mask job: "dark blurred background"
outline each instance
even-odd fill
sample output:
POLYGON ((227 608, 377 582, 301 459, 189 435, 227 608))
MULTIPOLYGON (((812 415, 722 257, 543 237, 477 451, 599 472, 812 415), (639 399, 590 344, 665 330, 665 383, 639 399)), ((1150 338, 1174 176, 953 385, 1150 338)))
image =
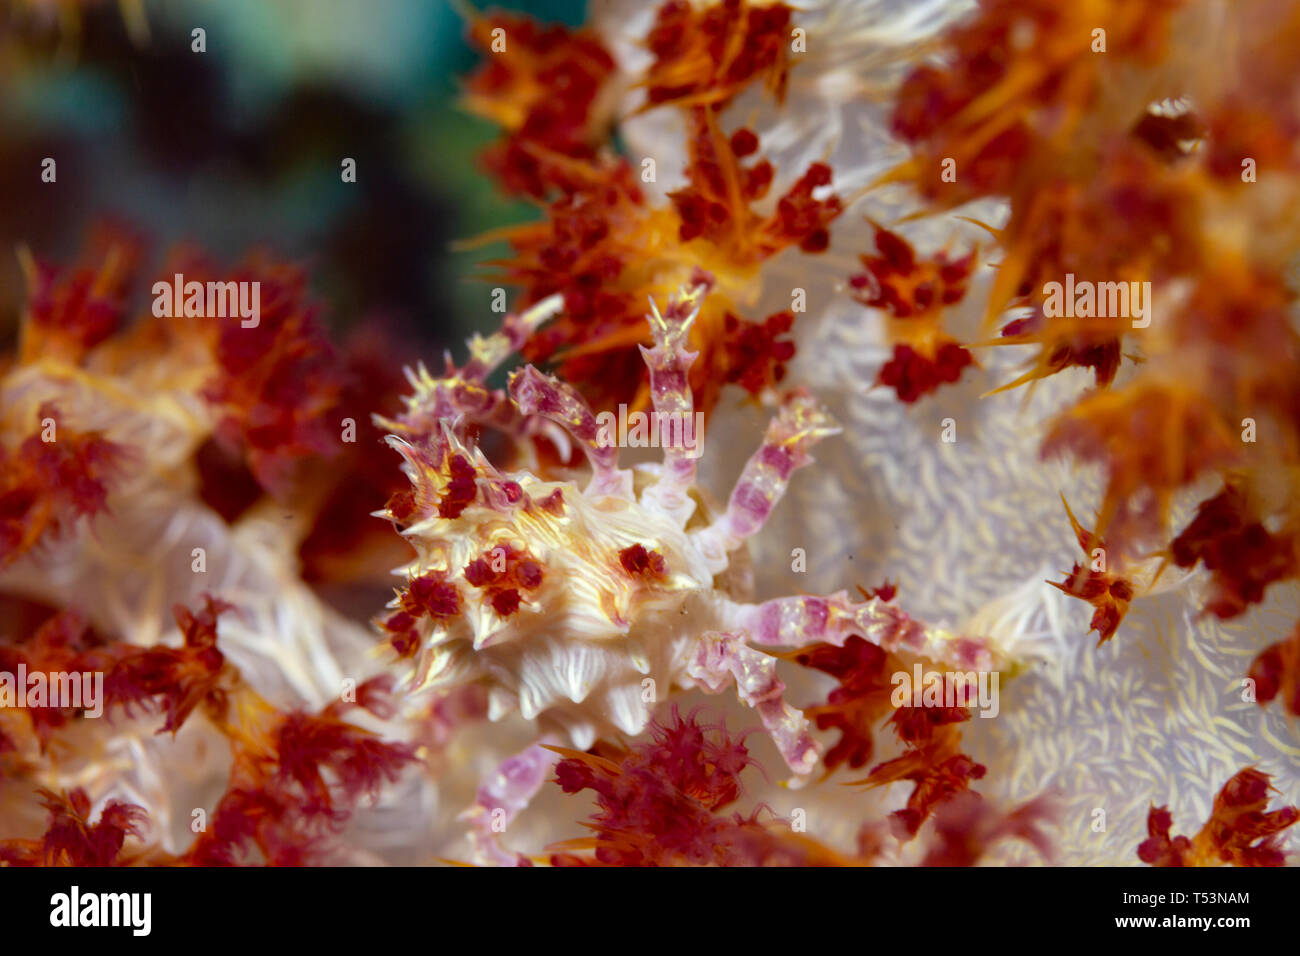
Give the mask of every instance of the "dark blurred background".
MULTIPOLYGON (((0 210, 0 339, 11 339, 25 292, 14 250, 26 243, 38 259, 71 264, 91 223, 110 215, 143 232, 154 265, 175 241, 196 242, 222 262, 232 262, 257 245, 305 264, 328 323, 340 332, 361 322, 381 322, 411 342, 402 363, 435 357, 444 345, 458 350, 467 331, 493 326, 488 287, 472 279, 479 262, 501 252, 498 247, 453 252, 451 243, 487 229, 536 217, 533 207, 505 199, 476 169, 475 154, 495 135, 493 127, 458 110, 459 81, 478 59, 465 43, 465 22, 446 0, 0 0, 0 168, 6 199, 0 210), (345 156, 357 160, 357 183, 341 183, 340 165, 345 156), (41 161, 48 156, 57 160, 57 183, 40 182, 41 161), (191 30, 206 30, 206 53, 191 52, 191 30)), ((525 11, 545 20, 575 23, 583 19, 583 0, 538 0, 490 6, 525 11)), ((148 282, 131 304, 148 308, 148 282)))

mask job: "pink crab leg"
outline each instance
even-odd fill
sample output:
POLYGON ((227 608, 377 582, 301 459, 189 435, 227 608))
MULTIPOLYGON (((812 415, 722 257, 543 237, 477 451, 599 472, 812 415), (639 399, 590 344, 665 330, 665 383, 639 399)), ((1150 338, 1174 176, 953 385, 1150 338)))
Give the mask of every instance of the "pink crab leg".
POLYGON ((721 614, 728 627, 742 632, 755 644, 797 647, 820 642, 841 646, 849 636, 856 635, 889 651, 906 651, 939 662, 976 670, 997 670, 1006 665, 1005 656, 990 638, 963 636, 915 620, 900 608, 877 599, 859 603, 850 601, 845 591, 826 597, 792 596, 749 605, 735 604, 721 610, 721 614))
POLYGON ((475 803, 460 816, 471 823, 470 836, 471 842, 479 861, 512 867, 526 861, 520 855, 506 850, 500 839, 500 834, 530 802, 545 782, 547 775, 560 757, 539 742, 506 759, 478 788, 475 803))
POLYGON ((631 497, 632 473, 618 468, 618 444, 602 442, 596 416, 587 403, 572 387, 554 377, 544 375, 531 365, 511 374, 509 381, 509 394, 524 415, 539 415, 561 425, 584 450, 593 470, 592 481, 587 492, 631 497))
POLYGON ((694 534, 698 548, 716 572, 727 565, 727 554, 760 529, 787 487, 790 476, 797 469, 812 462, 807 449, 822 438, 838 433, 839 429, 830 417, 806 392, 797 391, 788 398, 778 414, 769 424, 762 445, 749 460, 732 493, 726 511, 710 525, 694 534))
POLYGON ((710 693, 719 693, 734 678, 740 700, 754 709, 789 767, 796 775, 810 773, 820 759, 819 751, 809 732, 807 719, 784 700, 785 685, 776 675, 776 659, 747 646, 742 636, 724 631, 704 634, 688 667, 688 674, 710 693))
POLYGON ((694 277, 695 283, 684 295, 671 297, 662 314, 652 299, 647 318, 655 344, 653 348, 639 347, 649 372, 651 395, 655 413, 664 421, 677 423, 682 441, 665 444, 663 470, 657 481, 644 494, 644 501, 685 522, 694 506, 687 493, 695 481, 702 436, 695 426, 693 397, 689 382, 689 370, 699 354, 686 348, 690 329, 699 312, 701 302, 712 286, 712 277, 700 270, 694 277), (686 447, 685 437, 687 428, 692 428, 695 448, 686 447))
POLYGON ((414 372, 409 367, 404 371, 414 393, 405 398, 406 412, 393 419, 375 415, 376 425, 389 432, 414 440, 436 433, 441 422, 461 419, 521 437, 543 434, 567 457, 567 441, 558 428, 548 422, 541 428, 538 422, 521 417, 503 390, 487 388, 485 379, 538 328, 562 309, 563 297, 554 294, 521 313, 506 316, 501 330, 487 337, 475 336, 469 341, 470 358, 462 369, 457 369, 449 353, 445 357, 445 372, 437 378, 421 363, 414 372))
POLYGON ((534 332, 563 309, 563 296, 557 293, 542 300, 520 314, 511 313, 506 316, 500 330, 486 337, 475 335, 469 341, 470 357, 465 366, 460 372, 460 377, 470 381, 483 381, 511 354, 519 350, 534 332))

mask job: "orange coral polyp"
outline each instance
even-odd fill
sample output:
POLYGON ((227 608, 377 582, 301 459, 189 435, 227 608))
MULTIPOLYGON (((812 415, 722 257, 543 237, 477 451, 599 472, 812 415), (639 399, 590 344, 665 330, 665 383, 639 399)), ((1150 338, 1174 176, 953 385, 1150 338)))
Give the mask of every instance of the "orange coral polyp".
POLYGON ((89 350, 116 333, 126 314, 125 297, 139 266, 144 244, 142 238, 123 225, 112 221, 96 223, 89 232, 77 265, 69 271, 35 260, 27 247, 19 247, 18 257, 28 289, 28 300, 21 331, 18 359, 20 363, 29 363, 44 357, 56 356, 74 362, 83 358, 89 350))
POLYGON ((841 685, 829 693, 825 704, 804 708, 803 712, 821 730, 838 729, 841 737, 822 758, 828 774, 843 765, 855 770, 862 768, 870 761, 875 749, 874 733, 892 709, 890 675, 901 668, 900 662, 889 652, 853 634, 840 646, 824 643, 779 655, 800 665, 818 670, 835 677, 841 685))
POLYGON ((38 409, 35 430, 17 449, 7 450, 0 444, 0 567, 27 553, 46 533, 57 533, 80 516, 92 516, 106 509, 109 486, 127 457, 127 450, 94 432, 81 432, 60 425, 58 409, 49 402, 38 409))
POLYGON ((43 788, 38 791, 49 816, 47 829, 40 840, 20 840, 0 841, 0 865, 23 866, 84 866, 101 867, 117 865, 127 836, 137 836, 145 813, 140 807, 113 800, 102 809, 94 824, 90 819, 91 802, 83 789, 77 788, 60 794, 43 788))
POLYGON ((593 160, 596 147, 605 134, 610 117, 598 105, 616 65, 594 31, 556 26, 542 27, 527 17, 500 14, 472 19, 469 39, 488 56, 482 68, 468 80, 462 102, 467 110, 499 124, 506 133, 502 141, 487 148, 482 163, 507 191, 541 198, 555 189, 570 189, 568 159, 593 160))
POLYGON ((1095 531, 1110 538, 1118 554, 1128 553, 1137 539, 1159 533, 1164 527, 1171 495, 1204 473, 1233 464, 1241 446, 1204 395, 1178 384, 1137 381, 1123 389, 1091 393, 1056 421, 1043 445, 1044 458, 1067 449, 1080 459, 1101 462, 1108 467, 1106 494, 1095 531))
POLYGON ((1215 799, 1211 817, 1193 839, 1182 836, 1171 837, 1172 816, 1166 807, 1151 807, 1148 818, 1148 838, 1137 848, 1137 855, 1143 862, 1157 866, 1217 866, 1226 863, 1236 866, 1283 866, 1286 859, 1280 847, 1280 833, 1300 820, 1300 807, 1286 806, 1267 812, 1270 792, 1276 792, 1268 775, 1251 766, 1240 771, 1225 784, 1215 799))
POLYGON ((864 779, 854 782, 860 785, 874 787, 906 780, 914 785, 904 808, 891 814, 890 823, 895 836, 904 841, 915 837, 920 827, 940 804, 968 788, 972 780, 982 779, 987 769, 959 751, 962 735, 956 724, 969 720, 972 714, 966 707, 919 707, 905 706, 897 709, 890 721, 907 749, 902 755, 878 765, 864 779))
POLYGON ((740 161, 758 150, 758 137, 746 127, 725 138, 713 113, 698 108, 690 113, 688 187, 670 194, 682 222, 679 235, 684 241, 700 234, 709 239, 732 270, 745 272, 792 245, 811 253, 823 252, 829 243, 828 226, 844 209, 841 199, 832 193, 819 200, 812 193, 830 185, 833 171, 827 163, 812 163, 803 174, 778 200, 774 214, 760 215, 752 206, 768 194, 775 176, 771 163, 761 158, 744 167, 740 161))
POLYGON ((791 830, 786 822, 775 818, 764 822, 762 806, 749 815, 723 813, 744 794, 740 773, 753 762, 741 737, 733 737, 724 725, 700 725, 694 713, 683 718, 674 706, 670 719, 650 726, 650 739, 625 748, 599 745, 588 754, 563 748, 549 748, 564 758, 556 765, 554 781, 568 795, 591 789, 596 796, 598 810, 585 824, 595 835, 554 845, 548 862, 558 866, 789 865, 804 866, 861 864, 870 860, 847 858, 791 830))
POLYGON ((1135 594, 1134 586, 1128 579, 1119 574, 1107 569, 1105 543, 1102 538, 1082 527, 1066 503, 1066 511, 1080 546, 1088 559, 1083 563, 1075 562, 1065 582, 1047 582, 1060 591, 1088 602, 1095 610, 1090 623, 1090 631, 1097 631, 1100 645, 1113 637, 1124 617, 1135 594))
POLYGON ((646 110, 666 103, 721 109, 755 78, 761 77, 767 90, 779 103, 784 99, 790 67, 790 25, 793 9, 781 2, 758 3, 751 0, 729 0, 701 7, 686 0, 671 0, 661 6, 645 43, 655 58, 642 82, 646 89, 646 110))
POLYGON ((546 222, 504 230, 515 255, 496 263, 501 278, 522 288, 524 303, 535 303, 557 292, 564 295, 564 314, 528 337, 521 351, 531 362, 553 361, 564 378, 583 383, 586 393, 610 403, 646 404, 645 373, 636 348, 650 340, 643 309, 646 298, 663 298, 707 271, 718 289, 705 304, 691 332, 691 345, 702 355, 690 378, 700 410, 709 413, 724 382, 742 383, 753 393, 780 380, 782 364, 794 355, 792 344, 773 344, 758 374, 746 371, 757 338, 772 335, 767 326, 741 319, 739 306, 749 306, 758 296, 760 265, 793 245, 810 254, 826 249, 829 225, 844 209, 838 196, 814 197, 831 183, 831 168, 816 162, 778 199, 771 214, 761 214, 752 207, 769 192, 773 174, 765 160, 745 166, 739 161, 757 150, 757 137, 745 128, 725 137, 712 112, 692 110, 688 185, 670 194, 668 206, 649 206, 627 162, 607 159, 587 166, 572 164, 571 173, 581 186, 549 203, 546 222))
POLYGON ((974 252, 955 260, 943 251, 929 258, 919 258, 909 243, 897 234, 875 224, 876 254, 859 256, 866 271, 850 277, 848 284, 855 301, 885 312, 888 338, 893 345, 893 356, 881 369, 874 384, 892 387, 903 402, 910 403, 946 384, 958 381, 966 367, 974 364, 972 353, 943 331, 944 310, 962 300, 976 259, 974 252))

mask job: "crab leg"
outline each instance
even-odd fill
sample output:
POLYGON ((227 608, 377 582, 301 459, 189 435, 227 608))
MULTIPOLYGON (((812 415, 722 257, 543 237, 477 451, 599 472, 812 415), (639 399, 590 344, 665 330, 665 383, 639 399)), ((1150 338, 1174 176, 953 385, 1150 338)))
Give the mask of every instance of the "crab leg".
MULTIPOLYGON (((680 297, 672 297, 662 314, 652 299, 650 313, 647 317, 655 344, 653 348, 641 347, 641 353, 649 371, 651 395, 655 413, 664 421, 680 422, 683 440, 688 423, 693 420, 694 410, 693 397, 689 382, 689 371, 699 353, 686 349, 689 331, 698 314, 703 298, 711 286, 711 277, 702 274, 699 284, 680 297)), ((684 525, 694 507, 687 493, 695 481, 702 437, 697 430, 694 435, 696 448, 684 448, 684 442, 665 444, 663 469, 657 481, 643 495, 645 503, 673 517, 684 525)))
POLYGON ((838 433, 839 429, 830 417, 807 393, 800 391, 789 397, 778 414, 769 424, 761 446, 749 460, 732 493, 726 511, 709 526, 694 533, 695 542, 716 572, 727 566, 728 554, 761 529, 776 503, 784 495, 792 472, 813 461, 807 452, 809 447, 824 438, 838 433))

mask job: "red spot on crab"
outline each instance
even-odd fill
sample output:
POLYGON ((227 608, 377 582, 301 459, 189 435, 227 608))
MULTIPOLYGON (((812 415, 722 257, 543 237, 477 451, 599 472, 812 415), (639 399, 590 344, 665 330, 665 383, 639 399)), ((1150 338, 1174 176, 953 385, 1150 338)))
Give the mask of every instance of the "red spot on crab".
POLYGON ((620 563, 629 576, 646 580, 662 580, 666 575, 667 571, 665 559, 658 551, 646 549, 643 545, 638 543, 623 549, 619 552, 620 563))
POLYGON ((858 590, 866 600, 877 599, 886 602, 892 601, 897 596, 897 585, 887 580, 880 585, 880 586, 866 589, 859 587, 858 590))
POLYGON ((448 580, 445 571, 429 571, 411 580, 399 596, 399 609, 379 623, 379 627, 389 633, 389 643, 401 658, 413 656, 420 646, 418 627, 421 620, 429 619, 436 627, 459 616, 462 609, 460 590, 448 580))
POLYGON ((449 479, 437 507, 439 516, 445 519, 457 519, 477 496, 476 470, 464 455, 450 453, 447 457, 447 470, 449 479))
POLYGON ((402 489, 392 494, 385 505, 386 509, 398 525, 403 525, 409 522, 416 510, 416 497, 411 489, 402 489))
POLYGON ((427 616, 438 622, 457 616, 461 611, 460 594, 455 585, 447 581, 445 572, 430 571, 411 581, 401 599, 401 607, 412 615, 427 616))
POLYGON ((420 647, 420 639, 416 630, 417 618, 404 611, 398 611, 387 618, 380 626, 390 633, 389 643, 401 658, 407 658, 413 656, 420 647))
POLYGON ((562 516, 565 510, 564 499, 561 488, 556 488, 550 495, 538 502, 538 506, 550 514, 557 516, 562 516))
POLYGON ((514 578, 524 590, 533 590, 540 586, 543 578, 543 573, 541 567, 537 562, 530 559, 522 559, 514 566, 513 573, 514 578))
POLYGON ((520 604, 520 596, 518 590, 510 588, 491 591, 490 600, 494 611, 501 617, 508 617, 516 612, 520 604))
POLYGON ((540 587, 544 578, 543 566, 527 552, 508 545, 499 545, 469 562, 464 569, 464 576, 467 583, 484 591, 484 599, 500 617, 508 617, 516 612, 523 600, 520 591, 533 591, 540 587))

